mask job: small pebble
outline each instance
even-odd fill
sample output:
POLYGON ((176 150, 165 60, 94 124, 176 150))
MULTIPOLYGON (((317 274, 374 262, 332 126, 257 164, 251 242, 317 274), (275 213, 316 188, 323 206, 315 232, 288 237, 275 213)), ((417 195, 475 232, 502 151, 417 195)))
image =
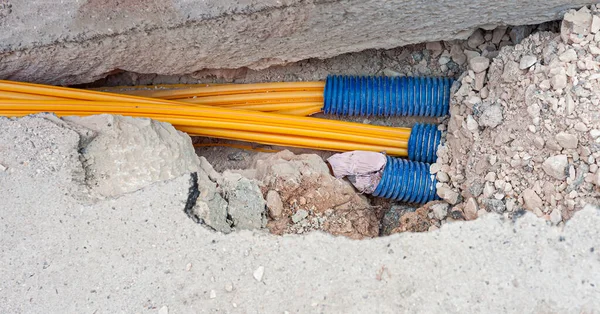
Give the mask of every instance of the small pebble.
POLYGON ((215 290, 211 290, 210 293, 210 299, 215 299, 216 297, 216 292, 215 290))
POLYGON ((162 306, 158 312, 158 314, 168 314, 169 312, 169 310, 167 306, 163 306, 163 308, 162 306))
POLYGON ((253 272, 253 276, 258 282, 262 281, 265 269, 264 266, 260 266, 253 272))

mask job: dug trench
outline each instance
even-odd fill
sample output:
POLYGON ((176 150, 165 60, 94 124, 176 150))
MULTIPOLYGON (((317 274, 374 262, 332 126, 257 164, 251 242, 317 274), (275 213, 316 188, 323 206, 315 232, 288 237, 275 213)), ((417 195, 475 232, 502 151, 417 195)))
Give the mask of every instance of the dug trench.
MULTIPOLYGON (((439 200, 422 206, 398 203, 357 193, 350 182, 333 177, 326 161, 333 153, 190 137, 167 124, 147 119, 107 115, 58 118, 52 114, 0 119, 0 269, 0 310, 7 313, 161 313, 219 312, 268 313, 285 312, 388 313, 492 313, 500 311, 514 313, 588 313, 600 308, 597 287, 600 280, 598 240, 600 185, 600 138, 599 93, 600 21, 597 6, 567 12, 564 21, 532 26, 478 30, 465 41, 434 42, 387 50, 371 50, 323 60, 312 59, 262 70, 208 70, 188 75, 167 76, 121 72, 97 82, 94 87, 172 83, 323 80, 328 74, 455 77, 449 117, 425 122, 439 124, 446 138, 429 170, 437 176, 439 200)), ((354 117, 342 119, 391 126, 411 126, 422 119, 354 117)))
POLYGON ((321 80, 329 74, 406 76, 443 76, 456 78, 450 105, 450 118, 439 119, 319 116, 390 126, 411 126, 417 122, 438 123, 446 140, 438 151, 438 160, 429 169, 438 179, 437 192, 441 199, 424 205, 404 204, 360 194, 349 182, 333 177, 325 160, 334 152, 285 148, 196 137, 192 139, 199 161, 199 172, 194 172, 185 212, 191 219, 213 230, 226 233, 242 229, 266 229, 275 234, 301 234, 317 230, 358 239, 389 235, 395 233, 432 231, 449 222, 475 219, 490 212, 512 218, 529 211, 552 224, 561 225, 586 204, 598 205, 600 178, 597 161, 600 156, 598 149, 599 118, 592 108, 597 105, 598 27, 596 6, 567 13, 563 22, 551 22, 536 26, 500 27, 490 30, 477 30, 465 41, 435 42, 387 50, 376 50, 347 54, 324 60, 313 59, 263 70, 211 70, 176 77, 122 72, 85 86, 118 86, 154 84, 236 82, 321 80))

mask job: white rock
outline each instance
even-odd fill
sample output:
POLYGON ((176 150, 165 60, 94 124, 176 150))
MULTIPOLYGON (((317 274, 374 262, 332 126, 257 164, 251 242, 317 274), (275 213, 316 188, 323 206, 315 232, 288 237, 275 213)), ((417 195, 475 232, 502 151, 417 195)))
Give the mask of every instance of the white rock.
POLYGON ((599 136, 600 138, 600 130, 596 129, 592 129, 590 132, 590 136, 594 139, 598 138, 599 136))
POLYGON ((211 298, 209 299, 215 299, 216 297, 216 292, 215 290, 211 290, 210 293, 209 297, 211 298))
POLYGON ((7 167, 3 166, 5 165, 0 164, 0 172, 3 172, 7 170, 7 167))
POLYGON ((525 189, 521 195, 523 197, 524 203, 524 207, 529 210, 534 211, 537 207, 537 209, 541 209, 543 205, 543 202, 541 198, 531 189, 525 189))
POLYGON ((488 58, 484 57, 475 57, 471 59, 470 59, 469 63, 470 69, 472 69, 475 73, 479 73, 484 71, 488 68, 490 64, 490 60, 488 58))
POLYGON ((440 172, 441 165, 438 163, 434 163, 430 165, 430 173, 432 174, 436 174, 439 170, 440 172))
POLYGON ((446 56, 443 56, 438 59, 438 63, 441 65, 443 65, 447 64, 450 60, 450 58, 446 56))
POLYGON ((537 61, 537 57, 532 55, 526 55, 521 58, 521 59, 519 67, 522 71, 523 70, 527 69, 534 65, 537 61))
POLYGON ((490 182, 494 182, 496 179, 496 173, 494 172, 488 172, 485 177, 484 177, 486 181, 490 182))
POLYGON ((567 85, 567 78, 566 74, 564 74, 560 73, 555 75, 551 78, 550 82, 553 88, 556 90, 564 89, 567 85))
POLYGON ((578 59, 576 51, 574 49, 571 49, 567 50, 559 56, 559 59, 564 62, 570 62, 575 61, 578 59))
POLYGON ((550 215, 550 219, 551 223, 555 225, 561 222, 562 220, 562 216, 560 208, 557 207, 553 209, 550 215))
POLYGON ((579 131, 580 132, 587 132, 588 129, 586 125, 582 122, 577 122, 574 126, 575 130, 579 131))
POLYGON ((467 124, 467 129, 472 132, 476 132, 478 130, 479 126, 477 122, 473 117, 472 115, 468 115, 467 117, 466 126, 467 124))
POLYGON ((596 55, 600 55, 600 48, 594 44, 589 44, 588 48, 590 52, 591 53, 596 56, 596 55))
POLYGON ((436 219, 441 220, 445 219, 448 213, 448 211, 449 205, 444 203, 441 203, 433 205, 432 204, 431 208, 436 219))
POLYGON ((225 286, 225 290, 228 292, 232 292, 234 288, 233 284, 232 282, 228 282, 225 286))
POLYGON ((168 314, 169 312, 169 310, 167 306, 164 306, 160 308, 158 312, 158 314, 168 314))
POLYGON ((437 172, 437 178, 439 182, 448 182, 450 180, 448 174, 442 171, 438 171, 440 172, 437 172))
POLYGON ((448 186, 444 185, 437 188, 437 192, 438 196, 450 204, 455 204, 458 202, 459 194, 448 187, 448 186))
POLYGON ((497 156, 495 155, 490 155, 488 161, 490 164, 491 165, 493 166, 497 161, 497 156))
POLYGON ((597 33, 599 30, 600 32, 600 17, 596 15, 594 15, 592 19, 591 30, 590 28, 591 33, 597 33))
POLYGON ((543 162, 542 167, 545 172, 549 175, 557 179, 562 180, 566 178, 566 170, 568 166, 568 159, 566 155, 558 155, 549 157, 543 162))
POLYGON ((577 148, 578 144, 578 139, 576 135, 567 133, 565 132, 559 132, 555 137, 556 140, 561 147, 568 149, 573 149, 577 148))
POLYGON ((254 276, 255 280, 260 281, 258 282, 262 281, 265 269, 264 266, 259 266, 253 273, 253 278, 254 276))

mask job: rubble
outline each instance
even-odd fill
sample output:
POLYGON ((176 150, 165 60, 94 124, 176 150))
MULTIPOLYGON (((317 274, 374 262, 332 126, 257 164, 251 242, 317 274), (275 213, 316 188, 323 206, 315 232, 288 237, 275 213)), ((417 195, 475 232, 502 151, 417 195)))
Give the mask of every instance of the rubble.
MULTIPOLYGON (((447 148, 432 168, 441 169, 450 178, 441 189, 441 196, 450 204, 462 210, 466 219, 475 219, 482 211, 515 214, 522 208, 530 211, 554 224, 560 224, 586 205, 600 203, 600 190, 595 184, 599 176, 600 145, 597 140, 600 136, 600 113, 595 109, 600 103, 600 84, 596 78, 600 70, 600 62, 597 58, 600 36, 596 36, 599 26, 600 12, 597 6, 567 12, 559 34, 548 32, 534 32, 521 40, 516 39, 521 34, 513 28, 510 33, 516 46, 504 46, 487 67, 482 57, 472 57, 468 63, 473 72, 481 71, 484 76, 484 86, 476 82, 474 73, 467 73, 460 78, 451 101, 451 116, 448 125, 447 148)), ((492 31, 491 43, 498 42, 503 29, 492 31)))

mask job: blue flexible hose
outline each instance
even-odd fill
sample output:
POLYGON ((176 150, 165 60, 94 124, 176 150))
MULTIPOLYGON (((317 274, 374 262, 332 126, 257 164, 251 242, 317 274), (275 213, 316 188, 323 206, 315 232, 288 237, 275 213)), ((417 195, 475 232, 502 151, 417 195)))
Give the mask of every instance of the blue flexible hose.
POLYGON ((408 159, 415 161, 427 163, 435 163, 437 156, 437 149, 440 143, 442 134, 437 128, 437 126, 432 124, 418 124, 413 125, 408 143, 408 159))
POLYGON ((342 76, 328 76, 324 90, 324 113, 348 116, 422 116, 440 117, 447 115, 449 111, 450 90, 453 80, 449 78, 413 77, 390 77, 342 76))
POLYGON ((381 180, 372 195, 409 203, 417 203, 421 204, 438 199, 436 192, 436 182, 435 175, 430 174, 429 165, 421 162, 416 162, 403 159, 390 157, 388 155, 387 162, 381 180))

